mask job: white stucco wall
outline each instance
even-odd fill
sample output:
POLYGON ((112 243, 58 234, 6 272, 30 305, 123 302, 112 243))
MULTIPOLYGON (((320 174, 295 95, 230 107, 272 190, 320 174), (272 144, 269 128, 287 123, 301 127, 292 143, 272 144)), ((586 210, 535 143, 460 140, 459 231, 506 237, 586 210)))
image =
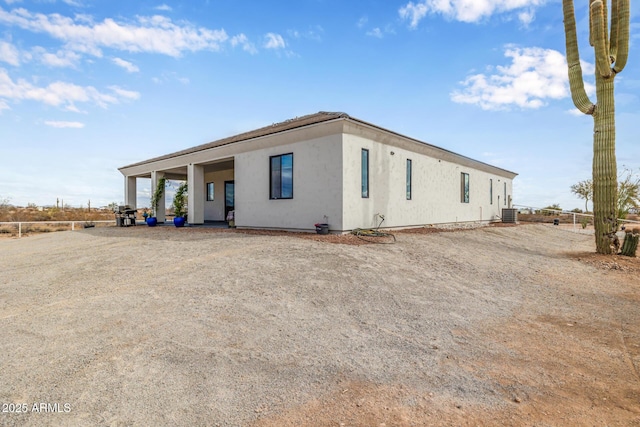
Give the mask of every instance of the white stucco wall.
POLYGON ((204 221, 221 221, 225 220, 225 190, 224 181, 234 181, 234 170, 224 170, 222 171, 205 173, 204 178, 205 189, 204 214, 204 221), (214 201, 206 201, 206 184, 213 181, 214 185, 214 201))
POLYGON ((297 230, 314 230, 314 223, 328 222, 331 229, 342 230, 342 158, 341 135, 337 134, 311 139, 304 139, 304 132, 300 131, 300 142, 265 148, 239 154, 235 156, 236 227, 279 228, 297 230), (270 200, 270 156, 287 154, 293 152, 293 199, 270 200))
POLYGON ((357 135, 345 134, 343 150, 344 166, 344 192, 343 196, 344 216, 343 229, 374 227, 380 223, 379 213, 385 216, 383 227, 402 227, 429 224, 486 220, 495 219, 503 205, 503 183, 507 182, 507 194, 512 195, 512 184, 510 179, 466 166, 428 156, 396 146, 381 143, 357 135), (361 152, 363 148, 369 150, 369 198, 363 198, 361 194, 361 152), (461 172, 469 173, 470 182, 470 194, 469 203, 461 203, 461 172), (412 188, 411 201, 406 198, 406 159, 412 159, 412 188), (493 204, 490 203, 489 179, 494 179, 493 204), (498 206, 498 194, 501 198, 498 206))
POLYGON ((383 227, 407 227, 441 223, 494 220, 506 206, 512 193, 513 173, 357 120, 339 119, 258 137, 131 165, 120 169, 128 182, 135 176, 145 177, 161 174, 183 176, 191 165, 201 165, 204 169, 204 183, 215 182, 215 201, 204 203, 204 220, 224 220, 224 181, 235 180, 235 220, 238 227, 314 230, 313 223, 328 222, 332 231, 340 231, 378 226, 380 219, 377 214, 384 215, 383 227), (293 153, 293 199, 269 200, 270 156, 293 153), (370 171, 370 198, 361 198, 361 148, 369 149, 370 171), (461 172, 469 173, 470 180, 470 203, 461 203, 461 172), (412 200, 406 200, 406 161, 412 159, 412 200), (213 172, 214 165, 234 158, 234 169, 213 172), (489 198, 489 180, 493 180, 493 204, 489 198), (504 196, 503 183, 507 183, 507 201, 504 196))

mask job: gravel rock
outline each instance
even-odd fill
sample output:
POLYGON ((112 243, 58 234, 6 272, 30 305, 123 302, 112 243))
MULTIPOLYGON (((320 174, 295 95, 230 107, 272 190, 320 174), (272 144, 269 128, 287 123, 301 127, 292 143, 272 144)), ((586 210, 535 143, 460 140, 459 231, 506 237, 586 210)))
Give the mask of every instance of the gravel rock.
POLYGON ((217 425, 221 426, 346 425, 426 425, 429 419, 456 426, 474 414, 481 421, 517 419, 530 424, 545 417, 532 408, 560 389, 560 372, 586 375, 584 382, 563 382, 615 409, 600 416, 568 410, 569 420, 586 420, 601 425, 631 420, 640 388, 617 378, 637 361, 639 339, 636 286, 627 292, 614 292, 602 282, 621 271, 601 270, 566 256, 566 252, 589 252, 593 238, 538 225, 423 234, 398 232, 396 244, 355 246, 287 235, 229 232, 163 227, 99 228, 0 241, 0 320, 4 336, 0 343, 0 404, 27 404, 28 413, 0 413, 0 426, 73 425, 217 425), (563 356, 565 349, 587 351, 594 364, 580 365, 563 356), (599 385, 622 388, 619 396, 600 396, 599 385), (597 345, 590 334, 604 325, 609 327, 597 345), (32 411, 34 403, 45 403, 46 413, 32 411), (626 351, 619 342, 621 320, 626 351), (609 363, 612 369, 588 370, 609 363))

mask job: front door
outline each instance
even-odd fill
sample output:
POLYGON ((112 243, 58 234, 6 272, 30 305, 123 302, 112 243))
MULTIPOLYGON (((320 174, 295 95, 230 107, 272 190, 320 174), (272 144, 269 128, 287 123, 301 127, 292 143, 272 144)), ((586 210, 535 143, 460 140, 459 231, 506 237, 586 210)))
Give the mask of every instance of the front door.
POLYGON ((227 217, 229 212, 234 210, 234 203, 235 199, 234 190, 234 181, 225 181, 225 220, 227 217))

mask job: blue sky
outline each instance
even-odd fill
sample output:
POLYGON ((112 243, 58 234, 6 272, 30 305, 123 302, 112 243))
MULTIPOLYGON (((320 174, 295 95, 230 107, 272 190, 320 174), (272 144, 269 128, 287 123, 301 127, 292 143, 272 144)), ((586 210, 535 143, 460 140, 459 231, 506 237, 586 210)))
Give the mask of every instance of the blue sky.
MULTIPOLYGON (((461 154, 519 173, 514 183, 514 204, 540 207, 557 203, 568 210, 585 204, 570 193, 571 184, 590 177, 593 119, 575 112, 568 89, 560 0, 373 0, 367 1, 303 0, 274 2, 247 0, 168 1, 0 0, 0 199, 9 198, 13 205, 54 205, 58 197, 71 206, 99 206, 123 201, 123 178, 116 168, 301 115, 322 111, 338 111, 461 154)), ((624 71, 616 77, 618 164, 640 170, 640 52, 640 6, 632 1, 630 59, 624 71)), ((587 42, 586 0, 576 2, 580 48, 588 87, 592 88, 593 54, 587 42)), ((141 200, 149 187, 140 182, 141 200)))

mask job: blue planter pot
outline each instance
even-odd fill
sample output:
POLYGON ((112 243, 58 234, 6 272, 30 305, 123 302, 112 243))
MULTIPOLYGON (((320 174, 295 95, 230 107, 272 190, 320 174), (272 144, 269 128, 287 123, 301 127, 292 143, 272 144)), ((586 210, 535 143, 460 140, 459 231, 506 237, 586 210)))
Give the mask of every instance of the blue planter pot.
POLYGON ((153 227, 157 225, 157 218, 155 217, 148 217, 146 221, 146 222, 148 226, 153 227))
POLYGON ((175 217, 173 221, 176 228, 177 227, 184 227, 186 221, 184 217, 175 217))

